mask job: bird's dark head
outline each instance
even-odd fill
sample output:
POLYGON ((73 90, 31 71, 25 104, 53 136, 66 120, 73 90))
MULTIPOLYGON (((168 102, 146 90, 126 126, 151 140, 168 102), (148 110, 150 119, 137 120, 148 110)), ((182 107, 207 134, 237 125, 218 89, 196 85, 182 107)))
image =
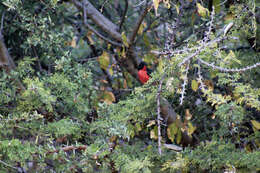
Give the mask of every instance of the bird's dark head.
POLYGON ((147 64, 146 63, 142 61, 139 65, 138 68, 138 70, 140 70, 144 68, 145 65, 147 68, 147 64))

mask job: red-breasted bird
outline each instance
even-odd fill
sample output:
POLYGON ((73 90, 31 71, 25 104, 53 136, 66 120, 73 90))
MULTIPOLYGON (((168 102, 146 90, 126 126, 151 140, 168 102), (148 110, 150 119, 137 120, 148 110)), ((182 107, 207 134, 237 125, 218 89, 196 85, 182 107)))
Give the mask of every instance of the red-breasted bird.
POLYGON ((151 72, 151 71, 148 67, 147 69, 147 64, 145 62, 141 62, 138 67, 138 77, 142 84, 144 84, 149 80, 150 76, 149 76, 151 72))

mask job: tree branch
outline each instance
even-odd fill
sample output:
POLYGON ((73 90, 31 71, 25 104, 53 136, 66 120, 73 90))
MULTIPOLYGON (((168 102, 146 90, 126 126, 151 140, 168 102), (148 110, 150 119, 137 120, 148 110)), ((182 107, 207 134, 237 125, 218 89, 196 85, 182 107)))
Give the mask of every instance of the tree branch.
POLYGON ((119 30, 119 28, 113 23, 99 12, 88 0, 83 0, 82 3, 77 0, 72 0, 72 1, 76 7, 82 10, 84 7, 82 6, 85 6, 86 10, 86 12, 89 18, 97 25, 103 30, 107 33, 114 39, 121 42, 122 41, 121 36, 122 35, 118 32, 119 30))
POLYGON ((84 25, 88 28, 99 37, 105 41, 109 43, 118 47, 122 47, 122 44, 116 42, 111 40, 108 38, 107 38, 94 29, 93 27, 88 24, 86 20, 87 20, 86 12, 85 5, 83 8, 83 13, 84 13, 83 17, 84 25))
POLYGON ((158 151, 160 156, 162 154, 161 145, 161 122, 162 118, 161 117, 161 113, 160 115, 161 111, 160 106, 161 106, 160 99, 160 95, 162 88, 162 84, 164 80, 165 76, 165 74, 160 81, 157 93, 157 98, 156 96, 157 104, 157 118, 158 134, 158 151))

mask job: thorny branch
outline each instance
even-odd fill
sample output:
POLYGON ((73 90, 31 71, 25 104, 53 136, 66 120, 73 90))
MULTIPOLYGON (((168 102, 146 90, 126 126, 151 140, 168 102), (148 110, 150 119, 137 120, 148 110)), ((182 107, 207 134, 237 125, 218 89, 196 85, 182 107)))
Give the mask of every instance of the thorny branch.
POLYGON ((164 80, 165 76, 165 74, 160 81, 157 93, 157 98, 156 96, 157 104, 157 118, 158 134, 158 151, 160 155, 162 154, 161 145, 161 119, 162 121, 161 114, 161 110, 160 105, 161 107, 160 99, 160 95, 162 88, 162 84, 164 80))
POLYGON ((214 5, 212 8, 211 19, 209 23, 209 27, 207 33, 206 31, 206 36, 204 40, 205 42, 209 40, 210 39, 210 35, 212 31, 214 19, 215 14, 214 5))
POLYGON ((215 69, 225 72, 243 72, 249 70, 250 70, 259 66, 260 66, 260 62, 257 63, 253 65, 242 68, 237 69, 239 68, 231 69, 225 68, 214 65, 214 63, 209 63, 205 61, 200 58, 197 59, 203 64, 208 65, 206 66, 213 68, 211 69, 215 69))
POLYGON ((180 100, 180 105, 184 104, 183 103, 183 102, 185 95, 185 89, 188 82, 188 73, 189 69, 190 61, 188 61, 187 64, 185 71, 185 74, 183 80, 182 88, 180 100))
POLYGON ((196 50, 198 51, 196 51, 192 54, 184 59, 183 60, 178 66, 181 66, 185 63, 190 60, 194 57, 196 56, 201 52, 207 47, 213 44, 221 41, 225 39, 227 37, 221 37, 217 38, 211 41, 205 43, 204 41, 201 46, 196 50))

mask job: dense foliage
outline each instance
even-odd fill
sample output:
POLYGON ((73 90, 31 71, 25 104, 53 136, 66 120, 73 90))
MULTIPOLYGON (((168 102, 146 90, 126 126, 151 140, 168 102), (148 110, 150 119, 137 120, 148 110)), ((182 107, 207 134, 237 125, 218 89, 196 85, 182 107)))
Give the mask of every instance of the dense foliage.
POLYGON ((256 172, 260 170, 260 52, 260 3, 253 0, 228 1, 212 0, 113 0, 84 0, 80 1, 44 0, 1 0, 0 5, 1 19, 0 46, 0 172, 146 172, 256 172), (137 68, 140 61, 145 61, 153 71, 148 82, 142 86, 138 79, 137 68))

